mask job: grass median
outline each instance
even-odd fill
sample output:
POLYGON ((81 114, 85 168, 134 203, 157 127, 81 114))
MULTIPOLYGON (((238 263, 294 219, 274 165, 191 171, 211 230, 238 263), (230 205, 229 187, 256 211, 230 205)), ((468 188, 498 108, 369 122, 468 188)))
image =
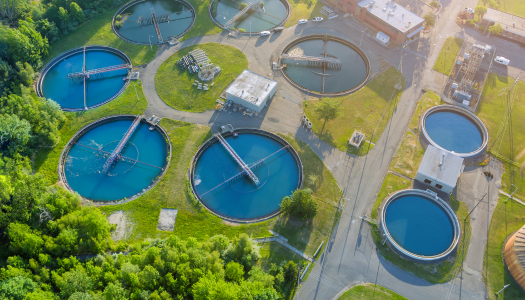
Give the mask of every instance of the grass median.
POLYGON ((168 105, 178 110, 193 112, 202 112, 208 110, 214 109, 216 105, 216 100, 227 86, 243 71, 248 68, 248 61, 245 55, 238 49, 234 47, 215 43, 206 43, 185 48, 177 52, 162 63, 155 77, 155 83, 157 92, 160 98, 168 105), (221 72, 209 83, 209 91, 199 90, 193 84, 195 80, 199 80, 197 74, 190 75, 188 70, 182 70, 177 63, 179 59, 197 48, 204 50, 212 62, 221 68, 221 72), (214 83, 213 87, 210 86, 214 83))
POLYGON ((457 56, 463 43, 463 39, 456 37, 448 37, 446 40, 433 68, 434 70, 446 75, 449 76, 452 69, 456 61, 457 56))
POLYGON ((338 298, 338 300, 359 300, 364 299, 387 300, 408 300, 408 299, 386 288, 379 285, 375 285, 371 283, 366 283, 355 286, 351 288, 338 298))

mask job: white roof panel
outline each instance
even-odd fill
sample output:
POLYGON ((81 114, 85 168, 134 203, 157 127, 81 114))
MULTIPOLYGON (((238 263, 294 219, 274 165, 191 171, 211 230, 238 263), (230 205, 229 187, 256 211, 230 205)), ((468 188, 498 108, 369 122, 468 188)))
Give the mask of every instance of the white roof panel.
POLYGON ((449 186, 454 187, 461 172, 463 162, 463 158, 457 156, 447 151, 441 150, 429 144, 419 168, 418 172, 432 178, 436 179, 449 186))
POLYGON ((367 11, 395 28, 400 31, 404 33, 416 26, 424 22, 424 19, 419 16, 391 0, 364 0, 358 3, 358 5, 363 8, 367 5, 367 11))

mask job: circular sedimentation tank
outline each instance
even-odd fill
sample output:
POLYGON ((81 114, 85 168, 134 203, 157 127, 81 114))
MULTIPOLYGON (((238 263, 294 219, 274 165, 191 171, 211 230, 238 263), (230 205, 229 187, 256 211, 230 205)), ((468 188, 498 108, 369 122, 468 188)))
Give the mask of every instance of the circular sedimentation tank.
POLYGON ((450 105, 440 105, 431 108, 424 113, 422 120, 422 130, 423 134, 429 143, 440 149, 449 151, 458 156, 466 158, 475 156, 484 151, 488 143, 489 138, 487 129, 481 120, 471 112, 462 108, 450 105))
POLYGON ((413 189, 398 192, 393 195, 385 202, 381 214, 381 227, 390 245, 396 250, 402 254, 412 259, 423 261, 434 261, 444 258, 454 251, 458 243, 460 234, 460 226, 456 215, 449 205, 444 201, 438 197, 425 191, 413 189))
POLYGON ((132 115, 119 115, 103 118, 94 122, 81 129, 67 144, 61 156, 59 167, 59 174, 66 187, 73 191, 77 192, 84 198, 95 201, 107 202, 125 199, 129 200, 134 199, 153 186, 165 174, 171 155, 171 146, 166 132, 159 126, 153 126, 142 119, 123 148, 119 158, 105 173, 104 166, 109 156, 121 141, 137 117, 132 115))
POLYGON ((38 80, 36 87, 36 91, 39 96, 54 100, 66 111, 79 111, 97 107, 102 105, 114 99, 123 92, 129 83, 127 77, 129 68, 132 68, 132 63, 128 56, 122 52, 114 48, 105 46, 87 46, 73 49, 58 55, 44 67, 38 80), (83 71, 84 65, 86 70, 90 71, 115 66, 129 65, 128 67, 91 75, 91 78, 85 80, 80 77, 67 77, 71 74, 74 74, 83 71))
POLYGON ((161 44, 153 20, 152 12, 156 13, 155 14, 163 42, 175 38, 180 38, 192 28, 195 22, 196 14, 193 6, 184 0, 137 0, 128 3, 118 10, 114 16, 112 22, 112 28, 115 34, 127 42, 144 45, 157 44, 161 44), (117 15, 122 18, 117 20, 117 15))
POLYGON ((227 143, 244 163, 249 166, 258 180, 258 185, 245 173, 243 175, 243 169, 233 156, 221 142, 218 136, 214 136, 201 146, 194 157, 190 169, 190 179, 193 192, 200 202, 214 214, 224 219, 239 222, 252 222, 270 218, 274 216, 280 212, 280 204, 283 198, 292 194, 294 190, 302 188, 303 172, 301 161, 294 148, 282 138, 269 132, 257 129, 236 129, 233 133, 229 132, 222 135, 227 143))
POLYGON ((282 57, 281 62, 283 75, 298 88, 308 92, 313 91, 319 94, 329 96, 336 96, 350 93, 356 91, 364 85, 369 76, 370 68, 368 59, 364 52, 358 47, 350 42, 344 39, 332 36, 318 35, 311 35, 294 40, 285 47, 280 55, 282 57), (339 61, 340 63, 330 63, 323 61, 302 60, 287 58, 286 55, 298 57, 314 57, 318 59, 324 58, 333 61, 339 61))
POLYGON ((210 18, 214 21, 217 26, 226 29, 242 29, 247 32, 258 33, 262 31, 267 31, 284 24, 288 18, 290 9, 287 0, 265 0, 255 1, 257 5, 232 23, 228 24, 242 9, 241 5, 242 1, 232 0, 215 0, 210 3, 209 12, 210 18))

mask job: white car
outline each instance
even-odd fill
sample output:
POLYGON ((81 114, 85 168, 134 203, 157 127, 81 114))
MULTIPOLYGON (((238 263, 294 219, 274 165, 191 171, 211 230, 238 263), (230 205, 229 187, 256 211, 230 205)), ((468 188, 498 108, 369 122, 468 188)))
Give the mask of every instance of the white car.
POLYGON ((493 60, 497 63, 504 65, 509 65, 510 62, 511 61, 501 56, 495 56, 497 57, 493 60))
POLYGON ((307 23, 307 19, 301 19, 298 21, 298 25, 305 24, 307 23))
POLYGON ((311 20, 314 22, 319 22, 323 21, 323 18, 321 17, 316 17, 311 20))
POLYGON ((260 34, 261 37, 266 36, 268 36, 272 33, 269 31, 261 31, 260 34))
POLYGON ((464 10, 470 13, 474 13, 474 9, 473 8, 465 7, 464 10))

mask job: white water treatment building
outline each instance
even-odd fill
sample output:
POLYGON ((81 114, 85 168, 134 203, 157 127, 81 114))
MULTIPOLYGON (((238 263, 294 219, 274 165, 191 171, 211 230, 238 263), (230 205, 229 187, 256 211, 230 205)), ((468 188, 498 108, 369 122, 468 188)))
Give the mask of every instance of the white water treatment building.
POLYGON ((244 70, 226 90, 226 100, 230 100, 235 103, 243 106, 258 113, 263 109, 269 99, 272 99, 277 90, 277 82, 265 77, 247 70, 244 70))

